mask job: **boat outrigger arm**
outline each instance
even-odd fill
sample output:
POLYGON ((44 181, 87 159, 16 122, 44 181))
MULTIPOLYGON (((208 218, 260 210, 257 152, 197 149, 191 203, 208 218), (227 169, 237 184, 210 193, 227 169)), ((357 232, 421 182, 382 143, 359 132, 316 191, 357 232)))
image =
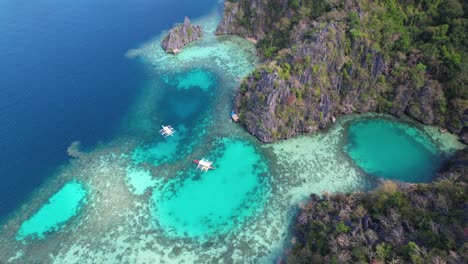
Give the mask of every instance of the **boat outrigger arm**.
POLYGON ((176 131, 174 128, 168 125, 169 126, 165 126, 163 125, 161 130, 158 132, 165 138, 166 138, 173 135, 176 131))

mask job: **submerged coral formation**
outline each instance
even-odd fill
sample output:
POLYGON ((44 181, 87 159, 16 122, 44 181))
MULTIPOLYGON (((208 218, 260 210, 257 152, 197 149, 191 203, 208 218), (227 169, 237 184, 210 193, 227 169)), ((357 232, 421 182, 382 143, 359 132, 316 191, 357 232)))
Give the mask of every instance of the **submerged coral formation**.
POLYGON ((23 222, 19 229, 16 237, 18 240, 22 240, 28 237, 44 239, 47 233, 54 232, 61 228, 63 228, 66 223, 79 212, 79 210, 85 201, 87 192, 82 183, 75 181, 73 181, 68 183, 48 200, 39 210, 38 212, 33 215, 27 220, 23 222))
POLYGON ((162 191, 153 193, 153 201, 155 205, 153 213, 153 220, 168 236, 183 237, 204 237, 212 235, 225 233, 240 225, 257 212, 261 211, 262 207, 269 197, 268 171, 265 163, 261 160, 261 156, 256 152, 253 146, 244 142, 225 139, 220 142, 216 142, 212 148, 212 153, 207 157, 216 161, 214 170, 204 174, 191 168, 182 174, 184 181, 175 183, 168 183, 162 191))
MULTIPOLYGON (((219 20, 218 14, 214 13, 197 21, 207 33, 199 41, 198 45, 188 46, 177 56, 166 54, 160 47, 161 36, 127 53, 127 57, 140 59, 147 67, 149 79, 122 122, 121 131, 113 140, 98 145, 93 149, 70 151, 75 158, 58 170, 56 174, 33 194, 31 200, 10 217, 0 228, 0 262, 23 263, 221 263, 271 263, 281 254, 290 223, 297 209, 311 192, 318 194, 364 190, 374 185, 376 179, 366 174, 342 151, 347 142, 347 128, 350 123, 369 118, 389 119, 382 115, 348 116, 339 119, 326 131, 264 146, 229 119, 233 99, 241 79, 253 71, 257 62, 253 44, 239 37, 215 37, 214 33, 219 20), (84 183, 87 192, 86 201, 77 213, 66 223, 66 227, 45 234, 41 241, 29 236, 18 242, 16 235, 22 224, 33 216, 64 184, 74 180, 84 183), (193 160, 203 157, 213 160, 215 169, 205 173, 195 171, 193 160), (171 124, 177 131, 173 137, 166 139, 157 134, 162 125, 171 124), (175 101, 174 96, 180 97, 181 102, 175 101)), ((448 152, 460 147, 452 142, 454 137, 428 128, 425 139, 432 141, 438 149, 448 152)))
POLYGON ((468 162, 468 150, 459 152, 447 170, 432 184, 405 185, 399 186, 390 180, 370 193, 354 193, 350 195, 339 194, 320 197, 313 194, 298 215, 294 230, 295 242, 287 257, 287 263, 466 263, 468 259, 465 253, 466 241, 466 221, 463 217, 466 213, 468 162))
POLYGON ((406 115, 426 124, 433 124, 448 128, 452 132, 465 134, 468 130, 467 55, 467 36, 466 32, 467 16, 466 6, 460 0, 434 1, 367 1, 307 0, 301 1, 267 0, 251 0, 229 1, 225 2, 224 17, 217 30, 217 34, 236 34, 257 39, 257 50, 264 60, 242 85, 236 100, 236 106, 245 127, 262 141, 269 142, 307 132, 311 132, 329 125, 336 116, 350 113, 375 112, 388 113, 400 117, 406 115))

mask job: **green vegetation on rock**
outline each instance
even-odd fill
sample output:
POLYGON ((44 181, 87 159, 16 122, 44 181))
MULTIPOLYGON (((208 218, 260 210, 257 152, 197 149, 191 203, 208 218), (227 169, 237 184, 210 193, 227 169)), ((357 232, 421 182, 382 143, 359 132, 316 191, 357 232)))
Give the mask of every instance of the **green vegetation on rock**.
POLYGON ((385 182, 377 189, 368 193, 339 194, 319 196, 313 195, 299 213, 294 230, 295 242, 287 255, 287 263, 464 263, 468 262, 466 247, 466 222, 465 215, 467 196, 468 152, 466 149, 458 153, 447 171, 442 174, 438 180, 430 184, 415 184, 399 186, 391 181, 385 182))
POLYGON ((237 34, 256 39, 258 53, 264 58, 264 62, 246 82, 236 100, 238 111, 244 114, 246 128, 264 142, 270 142, 280 138, 286 138, 302 132, 310 132, 327 125, 336 115, 372 111, 389 113, 397 116, 407 115, 424 123, 443 126, 457 133, 468 129, 467 49, 468 45, 467 26, 467 4, 462 1, 454 0, 405 1, 401 0, 379 1, 308 0, 300 1, 295 0, 283 1, 279 0, 265 1, 240 0, 226 2, 224 16, 217 30, 217 34, 237 34), (263 98, 268 100, 254 101, 263 98))
MULTIPOLYGON (((325 127, 339 115, 352 113, 377 112, 389 113, 395 116, 408 116, 426 124, 439 125, 463 136, 468 142, 468 91, 467 86, 468 66, 468 37, 466 33, 468 22, 468 2, 458 0, 348 0, 228 0, 216 34, 236 34, 257 40, 257 50, 263 61, 252 74, 242 82, 235 104, 244 126, 262 141, 269 142, 325 127)), ((449 168, 435 182, 428 184, 398 184, 386 181, 377 189, 368 193, 339 194, 318 196, 313 195, 298 215, 291 249, 286 250, 287 263, 467 263, 466 217, 468 153, 466 149, 456 155, 449 168)))

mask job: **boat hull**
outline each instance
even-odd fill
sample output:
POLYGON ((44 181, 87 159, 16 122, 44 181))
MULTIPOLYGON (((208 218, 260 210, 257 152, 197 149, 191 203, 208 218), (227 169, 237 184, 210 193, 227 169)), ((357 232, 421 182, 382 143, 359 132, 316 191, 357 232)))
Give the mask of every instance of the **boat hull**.
MULTIPOLYGON (((193 160, 194 163, 198 165, 199 164, 199 160, 193 160)), ((211 166, 208 168, 214 170, 214 168, 215 167, 211 166)))

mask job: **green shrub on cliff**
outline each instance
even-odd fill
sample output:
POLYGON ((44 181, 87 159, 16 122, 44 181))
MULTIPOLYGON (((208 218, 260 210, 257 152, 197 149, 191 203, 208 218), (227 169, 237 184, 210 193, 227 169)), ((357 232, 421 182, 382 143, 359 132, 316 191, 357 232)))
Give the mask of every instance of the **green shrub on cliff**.
POLYGON ((468 198, 467 193, 468 151, 464 150, 458 153, 449 170, 443 173, 440 179, 434 183, 400 186, 392 182, 386 182, 370 193, 339 194, 318 196, 313 194, 298 215, 294 229, 295 243, 287 255, 287 263, 466 263, 468 259, 466 252, 466 233, 465 205, 468 198))
POLYGON ((247 128, 264 142, 274 141, 271 130, 282 137, 314 131, 329 124, 337 115, 373 111, 389 113, 398 116, 407 115, 426 124, 440 125, 457 133, 467 128, 468 72, 468 37, 465 31, 468 27, 467 4, 460 0, 379 0, 375 1, 310 0, 258 0, 234 0, 240 10, 237 14, 244 25, 238 28, 239 34, 258 38, 257 48, 267 70, 253 72, 253 78, 248 78, 236 105, 245 107, 238 110, 251 112, 257 126, 247 128), (251 101, 257 98, 267 98, 274 92, 277 103, 268 105, 251 101), (295 110, 280 106, 284 104, 295 110))

